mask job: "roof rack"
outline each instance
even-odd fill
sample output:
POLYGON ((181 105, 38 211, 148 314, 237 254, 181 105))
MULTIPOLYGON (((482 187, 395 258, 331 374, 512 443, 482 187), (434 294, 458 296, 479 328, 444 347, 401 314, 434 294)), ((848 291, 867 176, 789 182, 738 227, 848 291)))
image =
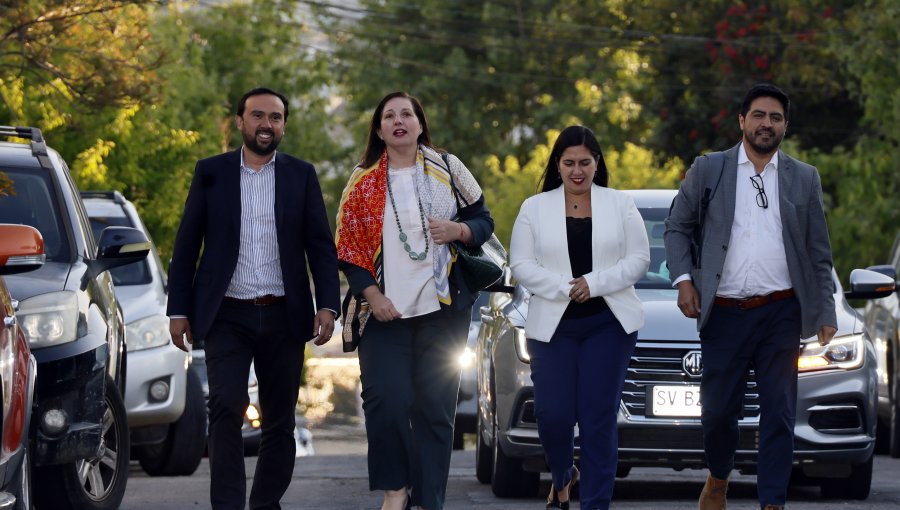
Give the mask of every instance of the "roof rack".
POLYGON ((8 126, 0 125, 0 136, 30 139, 32 155, 36 157, 43 168, 48 169, 53 169, 48 156, 47 147, 40 129, 36 127, 16 126, 8 126))
POLYGON ((93 198, 100 198, 112 200, 117 204, 124 204, 126 201, 123 195, 118 191, 105 191, 89 190, 87 191, 81 191, 80 194, 82 199, 93 198))

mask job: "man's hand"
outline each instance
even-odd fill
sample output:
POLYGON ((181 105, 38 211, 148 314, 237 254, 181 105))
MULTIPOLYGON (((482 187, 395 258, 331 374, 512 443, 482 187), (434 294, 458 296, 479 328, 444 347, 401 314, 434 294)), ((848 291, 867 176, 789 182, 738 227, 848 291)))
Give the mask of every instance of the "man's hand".
POLYGON ((684 280, 678 283, 678 295, 677 304, 679 308, 686 317, 693 318, 698 318, 700 315, 700 298, 691 280, 684 280))
POLYGON ((829 326, 822 326, 817 333, 818 339, 819 344, 823 346, 828 345, 831 341, 836 333, 836 328, 829 326))
POLYGON ((193 338, 188 318, 170 318, 170 323, 169 325, 171 338, 174 345, 181 350, 187 352, 191 349, 187 346, 193 344, 193 338))
POLYGON ((327 343, 331 338, 335 328, 335 314, 331 310, 325 309, 320 309, 317 313, 314 319, 314 328, 313 330, 314 344, 318 346, 327 343))

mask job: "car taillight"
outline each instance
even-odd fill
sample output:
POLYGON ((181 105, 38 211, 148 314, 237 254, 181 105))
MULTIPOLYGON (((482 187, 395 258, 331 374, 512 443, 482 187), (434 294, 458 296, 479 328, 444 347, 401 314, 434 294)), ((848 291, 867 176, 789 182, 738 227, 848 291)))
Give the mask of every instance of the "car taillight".
POLYGON ((3 415, 2 444, 0 456, 4 461, 21 445, 25 427, 30 352, 24 336, 17 328, 12 329, 17 335, 5 334, 0 341, 0 377, 2 377, 2 409, 3 415))

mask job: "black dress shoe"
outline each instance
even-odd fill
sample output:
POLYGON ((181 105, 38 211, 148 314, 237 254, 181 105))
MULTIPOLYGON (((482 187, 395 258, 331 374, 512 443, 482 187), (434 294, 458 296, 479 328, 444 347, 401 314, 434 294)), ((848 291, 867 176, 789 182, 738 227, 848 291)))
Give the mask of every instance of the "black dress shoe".
MULTIPOLYGON (((569 501, 561 502, 559 501, 557 493, 551 481, 551 487, 546 506, 547 510, 555 509, 564 510, 569 510, 570 506, 569 501)), ((566 487, 567 487, 570 499, 572 494, 572 490, 580 475, 578 469, 573 466, 572 469, 572 476, 566 487)))

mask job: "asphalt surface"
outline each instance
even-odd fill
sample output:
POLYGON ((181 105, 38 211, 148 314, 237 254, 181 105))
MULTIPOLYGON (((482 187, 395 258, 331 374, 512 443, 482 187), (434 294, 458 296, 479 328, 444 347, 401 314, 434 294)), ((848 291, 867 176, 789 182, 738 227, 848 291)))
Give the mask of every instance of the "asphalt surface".
MULTIPOLYGON (((297 458, 293 481, 281 503, 284 510, 326 509, 349 510, 380 510, 381 495, 368 491, 365 430, 358 424, 342 424, 313 429, 314 456, 297 458)), ((696 509, 696 500, 705 479, 704 471, 676 471, 668 469, 636 469, 628 478, 617 480, 613 503, 615 509, 696 509)), ((125 510, 194 509, 208 509, 209 472, 208 463, 205 458, 198 471, 192 477, 152 478, 147 476, 133 463, 126 495, 121 508, 125 510)), ((900 459, 877 456, 872 492, 866 501, 825 500, 814 486, 791 489, 788 508, 792 510, 900 509, 900 459)), ((453 453, 445 510, 489 509, 493 510, 544 509, 544 503, 540 498, 512 500, 494 498, 489 485, 481 485, 474 477, 474 452, 468 444, 467 449, 453 453)), ((756 509, 755 476, 733 476, 729 492, 728 509, 756 509)), ((252 477, 256 458, 246 458, 248 480, 252 477)), ((542 479, 542 493, 549 491, 549 478, 545 475, 542 479)))

